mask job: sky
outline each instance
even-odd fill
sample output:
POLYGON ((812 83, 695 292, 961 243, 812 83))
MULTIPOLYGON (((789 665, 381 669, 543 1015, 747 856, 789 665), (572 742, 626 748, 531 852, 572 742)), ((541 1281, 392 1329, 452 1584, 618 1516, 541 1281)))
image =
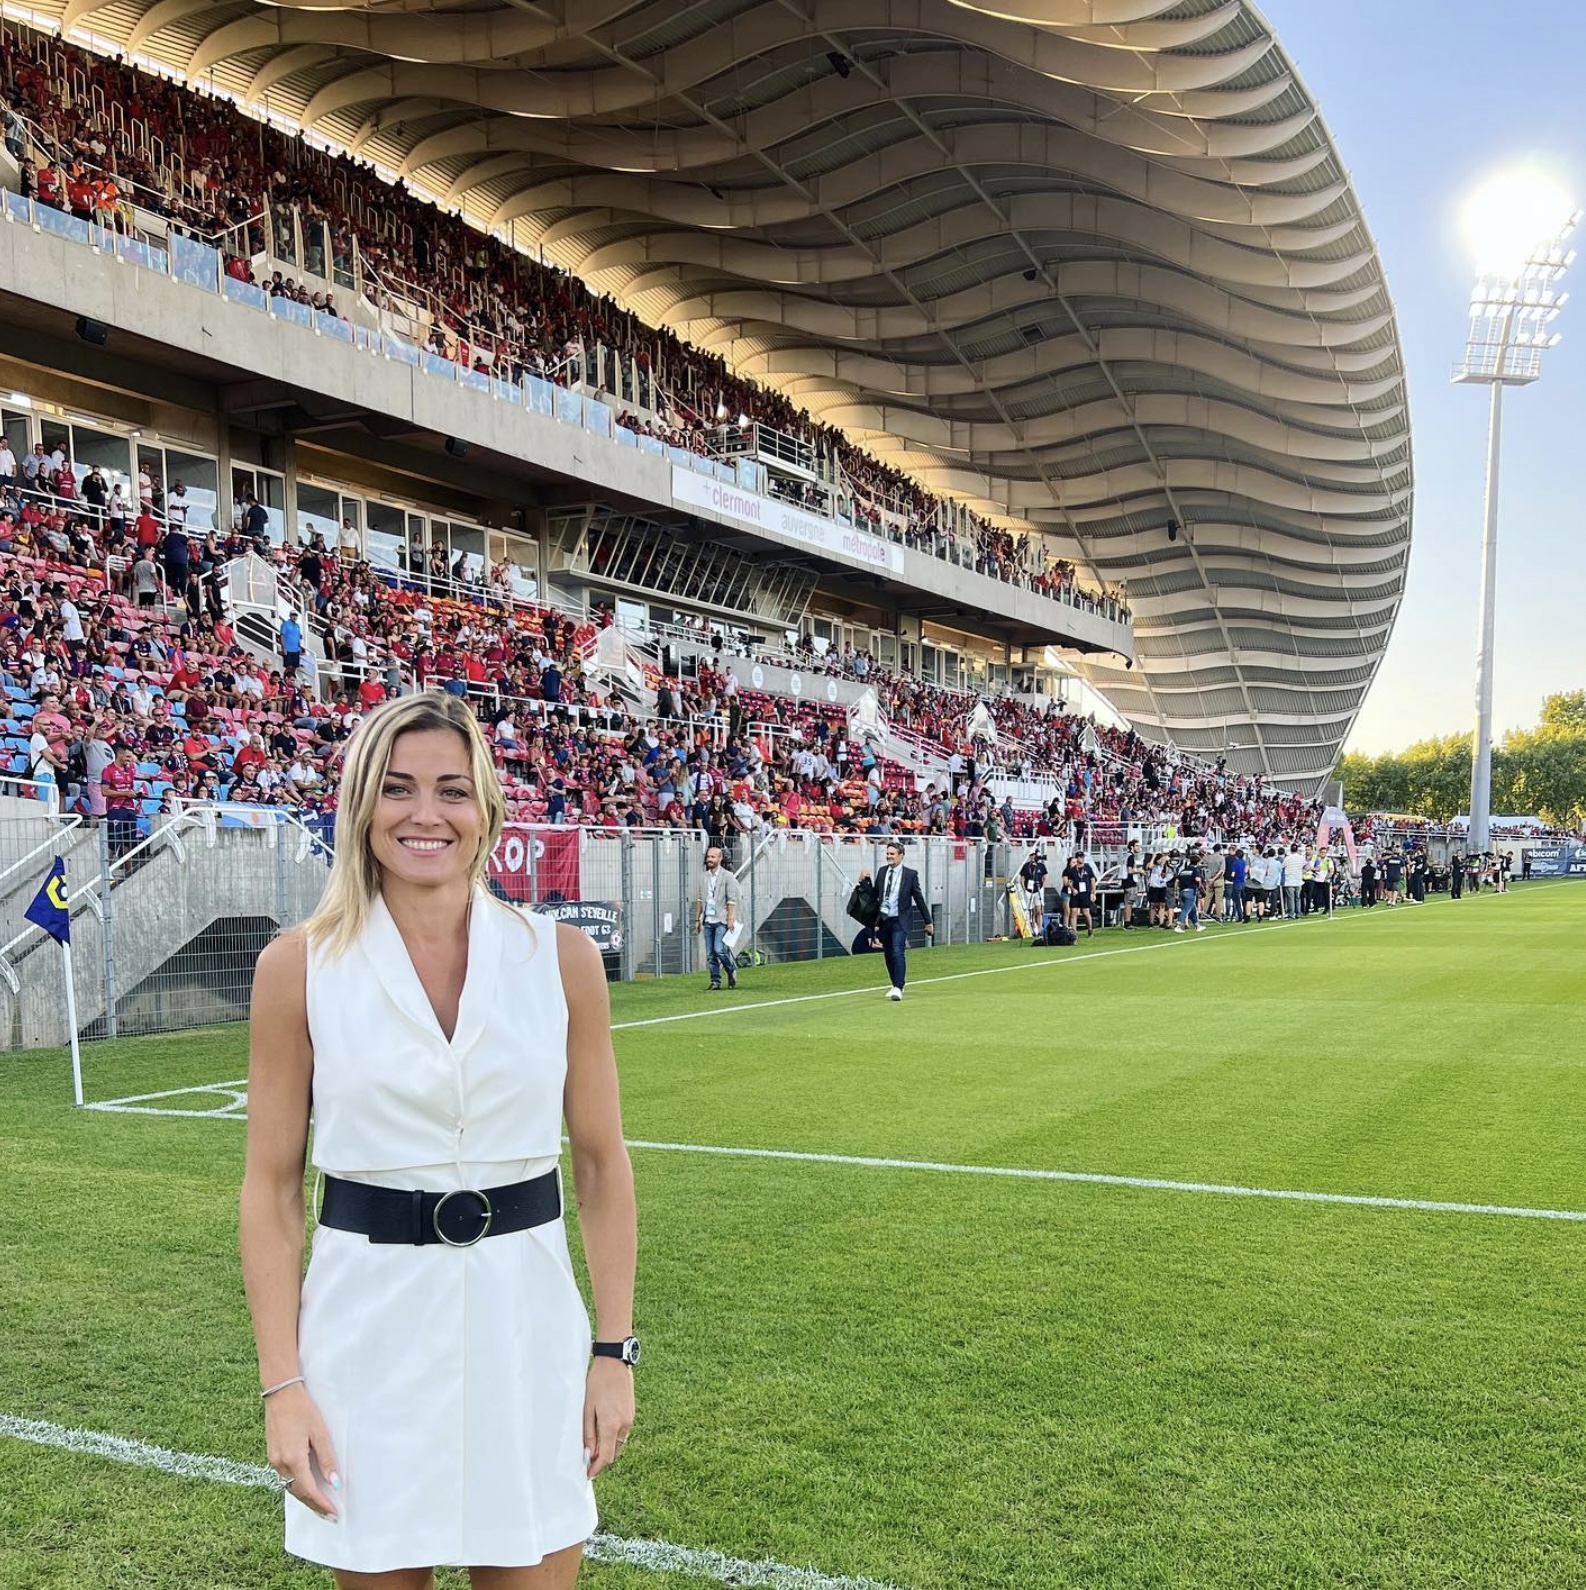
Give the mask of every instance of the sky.
MULTIPOLYGON (((1376 238, 1398 315, 1409 378, 1416 486, 1412 553, 1407 591, 1389 649, 1346 748, 1374 754, 1472 727, 1489 389, 1449 382, 1462 347, 1475 264, 1459 224, 1464 201, 1485 177, 1519 162, 1541 162, 1586 207, 1586 3, 1575 0, 1344 0, 1257 0, 1322 112, 1376 238)), ((1586 425, 1586 231, 1573 239, 1582 256, 1565 284, 1573 295, 1556 326, 1564 340, 1547 355, 1542 381, 1504 395, 1493 714, 1497 732, 1532 725, 1548 693, 1586 686, 1586 425)))

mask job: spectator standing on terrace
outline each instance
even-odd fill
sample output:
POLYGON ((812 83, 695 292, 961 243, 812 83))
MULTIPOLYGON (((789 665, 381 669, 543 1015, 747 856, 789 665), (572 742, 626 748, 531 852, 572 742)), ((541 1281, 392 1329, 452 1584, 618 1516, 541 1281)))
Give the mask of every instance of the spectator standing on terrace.
POLYGON ((64 788, 66 764, 64 754, 57 752, 35 718, 28 746, 28 778, 38 785, 37 797, 47 802, 50 798, 52 789, 59 790, 61 809, 64 809, 65 792, 64 788))
POLYGON ((188 521, 190 503, 183 480, 178 477, 166 497, 165 514, 168 527, 176 530, 185 531, 188 521))
POLYGON ((101 780, 104 789, 109 845, 112 859, 118 858, 137 844, 137 827, 139 812, 136 790, 136 768, 133 748, 123 741, 117 748, 114 760, 102 771, 101 780))
POLYGON ((281 623, 279 636, 284 670, 288 678, 296 677, 302 663, 303 639, 301 626, 295 613, 288 613, 281 623))
POLYGON ((888 1000, 898 1001, 903 998, 906 979, 906 954, 916 908, 924 919, 924 931, 928 938, 935 934, 929 907, 922 894, 917 871, 904 865, 904 849, 901 843, 892 840, 886 847, 886 863, 875 880, 878 913, 876 930, 881 939, 890 983, 887 993, 888 1000))
POLYGON ((479 727, 466 706, 429 693, 378 708, 350 743, 330 883, 315 917, 264 950, 254 984, 247 1163, 241 1198, 242 1264, 258 1349, 268 1455, 285 1488, 287 1550, 369 1584, 428 1585, 438 1563, 468 1567, 498 1590, 570 1590, 597 1517, 590 1481, 619 1457, 633 1422, 635 1219, 632 1173, 623 1139, 605 976, 598 950, 579 930, 502 906, 485 887, 486 862, 502 830, 505 800, 479 727), (567 1254, 558 1168, 564 1116, 598 1321, 591 1363, 589 1322, 567 1254), (302 1183, 313 1106, 312 1161, 326 1182, 308 1273, 301 1272, 305 1217, 302 1183))
POLYGON ((718 844, 707 848, 701 891, 695 902, 695 931, 703 934, 709 978, 708 991, 720 991, 724 973, 728 989, 737 989, 736 959, 726 943, 726 937, 736 927, 740 898, 739 886, 735 875, 723 866, 723 850, 718 844))
POLYGON ((115 760, 116 748, 111 742, 106 721, 97 715, 92 721, 86 734, 86 806, 89 817, 95 823, 106 816, 106 800, 103 780, 105 772, 115 760))
POLYGON ((49 456, 41 440, 22 460, 22 472, 24 489, 32 493, 39 493, 47 482, 50 467, 49 456))

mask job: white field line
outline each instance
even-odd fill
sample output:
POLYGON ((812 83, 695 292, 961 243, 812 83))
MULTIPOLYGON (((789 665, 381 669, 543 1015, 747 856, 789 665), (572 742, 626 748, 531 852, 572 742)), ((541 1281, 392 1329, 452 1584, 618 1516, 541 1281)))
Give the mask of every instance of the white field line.
POLYGON ((1286 1201, 1359 1206, 1451 1214, 1497 1216, 1578 1222, 1586 1222, 1586 1212, 1351 1194, 1264 1188, 1122 1175, 1037 1168, 998 1167, 801 1151, 628 1140, 629 1149, 829 1164, 854 1167, 1072 1183, 1286 1201))
MULTIPOLYGON (((1300 925, 1299 921, 1285 920, 1252 925, 1252 932, 1228 934, 1220 923, 1209 941, 1196 934, 1192 941, 1173 938, 1162 941, 1090 951, 1060 959, 1041 958, 1015 964, 912 979, 910 988, 996 975, 1066 966, 1097 959, 1187 947, 1188 942, 1230 941, 1249 938, 1261 932, 1300 925)), ((244 1114, 235 1113, 245 1105, 245 1096, 214 1110, 145 1107, 151 1100, 247 1088, 245 1080, 120 1098, 89 1104, 84 1107, 112 1113, 131 1113, 217 1119, 246 1119, 244 1114)), ((883 990, 879 984, 866 984, 861 987, 765 1000, 721 1005, 659 1017, 612 1023, 613 1032, 790 1005, 877 994, 883 990)))
MULTIPOLYGON (((1454 1214, 1586 1222, 1586 1212, 1288 1189, 1274 1189, 1092 1172, 1016 1167, 995 1167, 789 1150, 628 1140, 631 1149, 841 1165, 856 1167, 1115 1186, 1139 1189, 1454 1214)), ((103 1111, 245 1121, 245 1091, 220 1109, 206 1111, 144 1107, 144 1101, 246 1088, 245 1080, 129 1097, 86 1106, 103 1111)), ((941 983, 1014 972, 1066 966, 1081 961, 1184 947, 1176 938, 1165 941, 1089 952, 1060 959, 1046 959, 914 980, 919 984, 941 983)), ((860 988, 731 1005, 612 1025, 617 1030, 878 992, 875 984, 860 988)), ((1255 924, 1255 932, 1295 927, 1312 917, 1255 924)), ((1365 920, 1368 914, 1359 910, 1350 917, 1316 917, 1316 921, 1365 920)), ((1251 938, 1252 933, 1228 934, 1216 931, 1222 941, 1251 938)))
MULTIPOLYGON (((592 1560, 627 1564, 652 1571, 678 1573, 749 1590, 894 1590, 888 1583, 868 1578, 834 1576, 769 1560, 748 1560, 663 1542, 630 1539, 601 1533, 590 1537, 584 1555, 592 1560)), ((130 1439, 0 1413, 0 1437, 106 1459, 184 1478, 280 1492, 280 1481, 270 1468, 218 1457, 184 1453, 130 1439)))
MULTIPOLYGON (((909 979, 908 989, 996 975, 1062 968, 1099 959, 1186 948, 1192 943, 1241 942, 1271 931, 1293 928, 1312 922, 1341 922, 1370 919, 1372 913, 1356 908, 1348 914, 1313 914, 1306 917, 1241 925, 1220 923, 1208 926, 1209 938, 1194 933, 1185 938, 1174 936, 1148 943, 1089 951, 1062 957, 1040 957, 1008 965, 909 979), (1234 926, 1244 926, 1245 931, 1231 932, 1234 926)), ((723 1004, 671 1015, 612 1023, 613 1032, 797 1004, 853 997, 874 996, 884 993, 884 983, 869 983, 860 987, 758 1001, 723 1004)), ((1139 929, 1143 933, 1160 933, 1161 929, 1139 929)), ((929 951, 915 951, 917 957, 929 951)))
POLYGON ((234 1081, 189 1087, 85 1104, 84 1108, 112 1113, 136 1113, 194 1118, 246 1119, 247 1087, 246 1078, 234 1081), (210 1110, 195 1110, 151 1106, 148 1101, 209 1094, 228 1094, 232 1095, 226 1104, 210 1110))

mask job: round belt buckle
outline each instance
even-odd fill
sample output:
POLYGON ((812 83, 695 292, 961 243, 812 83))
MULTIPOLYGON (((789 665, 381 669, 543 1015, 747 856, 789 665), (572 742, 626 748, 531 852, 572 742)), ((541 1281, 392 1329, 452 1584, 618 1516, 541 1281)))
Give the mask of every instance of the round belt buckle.
POLYGON ((467 1248, 475 1245, 489 1234, 493 1218, 493 1209, 490 1199, 483 1191, 476 1189, 455 1189, 444 1194, 435 1206, 432 1216, 432 1226, 437 1237, 442 1243, 455 1248, 467 1248), (455 1240, 447 1235, 441 1224, 442 1212, 450 1200, 461 1196, 470 1196, 478 1199, 482 1210, 482 1226, 476 1235, 466 1240, 455 1240))

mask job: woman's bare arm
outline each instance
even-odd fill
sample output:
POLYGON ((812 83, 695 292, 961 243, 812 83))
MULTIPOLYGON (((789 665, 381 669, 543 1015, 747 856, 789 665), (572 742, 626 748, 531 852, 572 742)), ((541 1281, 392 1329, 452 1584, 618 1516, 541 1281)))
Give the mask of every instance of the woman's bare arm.
MULTIPOLYGON (((623 1136, 616 1064, 611 1040, 609 999, 602 956, 592 941, 578 929, 558 924, 558 952, 569 1014, 567 1079, 564 1096, 580 1228, 595 1295, 597 1340, 619 1340, 631 1334, 637 1246, 636 1206, 632 1170, 623 1136)), ((586 1447, 592 1452, 592 1475, 610 1463, 633 1420, 632 1371, 614 1360, 598 1358, 592 1368, 586 1419, 586 1447)))
MULTIPOLYGON (((306 949, 300 933, 287 933, 266 948, 256 967, 251 1009, 247 1157, 241 1196, 240 1231, 243 1277, 258 1349, 261 1390, 299 1376, 298 1326, 305 1233, 304 1179, 311 1101, 313 1057, 306 1012, 306 949)), ((314 1463, 328 1481, 335 1475, 335 1463, 321 1417, 301 1384, 276 1393, 265 1404, 270 1465, 293 1481, 293 1495, 317 1512, 333 1518, 336 1508, 315 1482, 314 1463)))

